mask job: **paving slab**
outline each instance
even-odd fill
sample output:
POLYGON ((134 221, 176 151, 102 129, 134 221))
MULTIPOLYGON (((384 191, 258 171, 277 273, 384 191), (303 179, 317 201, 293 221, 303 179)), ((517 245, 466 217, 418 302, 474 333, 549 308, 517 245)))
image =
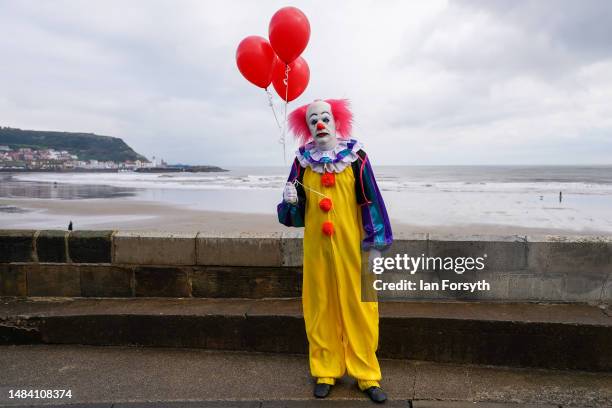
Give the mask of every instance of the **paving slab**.
POLYGON ((549 404, 527 404, 507 403, 483 402, 453 401, 412 400, 412 408, 514 408, 512 407, 521 408, 560 408, 559 405, 549 404))
POLYGON ((608 393, 612 392, 610 388, 612 375, 608 374, 588 373, 584 372, 579 376, 573 378, 566 376, 564 372, 560 371, 532 369, 525 371, 520 371, 504 368, 496 368, 494 377, 490 375, 491 370, 485 367, 469 366, 467 369, 471 394, 474 401, 500 400, 524 404, 528 402, 543 404, 553 400, 552 395, 559 399, 564 401, 563 405, 580 406, 603 406, 611 404, 610 395, 606 396, 591 390, 598 389, 608 389, 608 393))
POLYGON ((470 395, 469 380, 466 366, 445 364, 440 364, 421 362, 416 362, 414 369, 414 386, 415 393, 413 399, 420 399, 451 400, 470 400, 470 395))
MULTIPOLYGON (((72 398, 68 404, 100 404, 99 408, 114 404, 113 408, 122 407, 232 407, 303 407, 310 406, 349 407, 373 406, 358 389, 353 378, 345 377, 340 379, 327 400, 321 401, 312 398, 313 379, 309 376, 307 356, 268 353, 223 352, 184 348, 105 347, 65 345, 0 346, 0 406, 57 405, 69 402, 54 400, 7 400, 8 389, 72 389, 72 398)), ((502 408, 526 404, 536 405, 608 407, 612 405, 612 374, 573 371, 520 369, 467 365, 440 364, 414 361, 381 359, 383 378, 381 383, 389 395, 388 407, 409 406, 408 401, 413 401, 413 408, 467 408, 502 408)))

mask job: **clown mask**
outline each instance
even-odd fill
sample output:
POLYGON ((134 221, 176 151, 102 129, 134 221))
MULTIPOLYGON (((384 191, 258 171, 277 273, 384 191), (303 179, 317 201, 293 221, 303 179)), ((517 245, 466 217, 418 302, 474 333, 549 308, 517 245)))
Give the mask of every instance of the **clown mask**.
POLYGON ((312 137, 319 151, 328 151, 333 149, 337 146, 336 131, 336 124, 332 112, 332 108, 330 104, 322 100, 318 100, 308 105, 306 112, 306 121, 312 137))

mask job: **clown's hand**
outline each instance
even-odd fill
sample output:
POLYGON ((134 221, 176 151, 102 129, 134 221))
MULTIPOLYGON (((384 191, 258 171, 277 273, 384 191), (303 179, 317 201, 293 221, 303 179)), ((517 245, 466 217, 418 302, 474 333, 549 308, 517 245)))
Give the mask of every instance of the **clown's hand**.
POLYGON ((381 253, 378 249, 372 248, 371 250, 370 248, 368 260, 369 270, 372 271, 374 270, 374 265, 375 259, 379 258, 381 257, 381 253))
POLYGON ((283 194, 283 200, 288 203, 293 204, 297 203, 298 201, 297 191, 293 183, 289 182, 287 182, 284 189, 283 194))

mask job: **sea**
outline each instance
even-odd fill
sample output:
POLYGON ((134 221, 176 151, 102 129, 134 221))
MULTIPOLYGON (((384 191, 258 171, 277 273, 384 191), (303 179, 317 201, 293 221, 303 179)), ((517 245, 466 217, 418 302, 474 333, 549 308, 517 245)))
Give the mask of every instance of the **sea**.
MULTIPOLYGON (((374 171, 391 219, 412 225, 433 226, 446 226, 480 224, 578 231, 588 230, 612 233, 612 166, 377 166, 374 171)), ((0 224, 11 225, 10 220, 19 209, 2 199, 48 200, 138 200, 172 205, 181 208, 228 212, 270 214, 281 199, 282 191, 288 175, 287 169, 282 167, 236 167, 220 173, 143 173, 131 172, 109 173, 0 173, 0 224)), ((27 212, 19 215, 27 222, 27 212)))

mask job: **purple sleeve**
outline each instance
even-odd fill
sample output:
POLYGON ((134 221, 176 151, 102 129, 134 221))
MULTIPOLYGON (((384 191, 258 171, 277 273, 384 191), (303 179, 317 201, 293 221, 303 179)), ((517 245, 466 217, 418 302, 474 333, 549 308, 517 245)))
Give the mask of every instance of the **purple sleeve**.
POLYGON ((393 242, 393 234, 385 205, 374 176, 374 174, 369 160, 366 155, 360 166, 360 183, 363 189, 363 193, 368 200, 361 205, 361 212, 363 228, 365 233, 365 237, 362 242, 362 249, 366 251, 374 248, 382 251, 388 248, 393 242))
MULTIPOLYGON (((303 189, 299 184, 296 187, 298 194, 298 202, 294 204, 288 203, 283 200, 277 206, 277 213, 279 222, 285 226, 294 227, 305 227, 305 195, 303 189)), ((297 179, 300 180, 301 171, 301 167, 297 159, 294 162, 287 181, 292 182, 297 179)))

